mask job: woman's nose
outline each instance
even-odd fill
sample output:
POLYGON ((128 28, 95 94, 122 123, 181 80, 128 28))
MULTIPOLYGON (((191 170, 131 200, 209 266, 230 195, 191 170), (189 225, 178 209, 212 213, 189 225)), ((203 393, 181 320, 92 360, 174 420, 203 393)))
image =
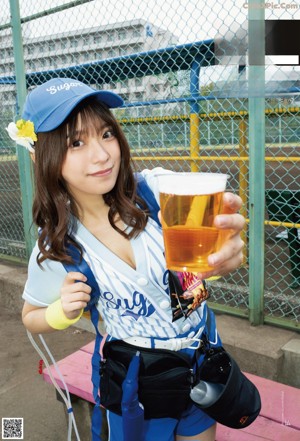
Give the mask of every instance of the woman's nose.
POLYGON ((101 161, 104 162, 108 160, 110 156, 108 152, 102 142, 98 139, 95 139, 91 140, 91 151, 92 161, 95 162, 101 161))

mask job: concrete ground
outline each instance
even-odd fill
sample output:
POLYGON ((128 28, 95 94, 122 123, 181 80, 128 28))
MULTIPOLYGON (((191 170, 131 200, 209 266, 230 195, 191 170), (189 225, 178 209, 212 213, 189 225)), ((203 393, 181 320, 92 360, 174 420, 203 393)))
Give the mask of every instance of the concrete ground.
MULTIPOLYGON (((22 306, 21 295, 26 278, 26 267, 21 265, 14 265, 0 262, 0 296, 1 300, 0 319, 0 418, 24 418, 24 441, 67 441, 67 426, 63 404, 56 399, 55 389, 44 382, 39 372, 39 363, 40 357, 30 343, 25 329, 22 324, 20 311, 22 306)), ((290 331, 268 326, 251 327, 247 320, 223 315, 217 315, 218 328, 223 340, 224 345, 231 353, 245 371, 298 387, 300 387, 300 334, 290 331)), ((57 361, 93 340, 93 334, 88 331, 87 322, 82 320, 79 328, 73 327, 63 331, 43 336, 57 361)))
MULTIPOLYGON (((24 418, 24 441, 67 441, 67 424, 63 404, 56 399, 55 389, 44 382, 39 372, 39 363, 40 357, 31 344, 27 336, 26 331, 21 322, 20 315, 12 312, 6 308, 1 308, 0 313, 0 364, 1 368, 0 385, 0 418, 24 418)), ((93 339, 93 334, 73 328, 62 332, 46 335, 44 337, 56 360, 60 359, 76 350, 93 339)))

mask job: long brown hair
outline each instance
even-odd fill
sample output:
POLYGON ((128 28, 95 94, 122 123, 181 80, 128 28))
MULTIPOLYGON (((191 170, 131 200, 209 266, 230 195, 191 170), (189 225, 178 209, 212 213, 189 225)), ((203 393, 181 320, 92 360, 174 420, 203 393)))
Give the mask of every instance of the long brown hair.
POLYGON ((40 252, 37 258, 39 265, 47 258, 58 261, 73 261, 67 253, 66 245, 72 242, 82 253, 81 249, 72 236, 75 230, 76 222, 72 224, 72 215, 79 219, 79 210, 76 202, 70 193, 61 173, 62 167, 67 151, 67 136, 71 138, 78 126, 78 116, 80 112, 81 128, 92 127, 96 129, 101 120, 106 122, 112 129, 119 143, 121 152, 121 162, 118 177, 114 188, 108 193, 103 196, 106 204, 110 207, 108 216, 111 226, 126 238, 136 237, 145 227, 148 219, 145 203, 136 195, 136 183, 134 177, 129 146, 124 134, 113 114, 105 105, 93 98, 85 99, 71 114, 66 121, 55 130, 45 133, 38 133, 38 140, 35 146, 35 184, 36 188, 33 206, 33 220, 40 229, 38 244, 40 252), (117 214, 124 223, 132 228, 129 233, 121 230, 114 223, 117 214), (137 207, 137 202, 142 209, 137 207))

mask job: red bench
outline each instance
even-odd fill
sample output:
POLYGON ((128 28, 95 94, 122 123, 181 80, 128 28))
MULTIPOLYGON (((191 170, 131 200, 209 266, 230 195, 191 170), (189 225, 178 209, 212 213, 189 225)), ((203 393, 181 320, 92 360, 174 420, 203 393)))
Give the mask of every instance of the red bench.
MULTIPOLYGON (((261 394, 262 404, 262 409, 260 415, 254 423, 245 429, 235 430, 218 424, 217 431, 216 441, 300 441, 300 389, 279 383, 250 374, 245 373, 256 385, 261 394)), ((91 356, 93 351, 94 343, 93 341, 72 354, 59 361, 58 365, 63 376, 70 393, 85 402, 93 403, 91 376, 91 356)), ((43 377, 46 382, 52 384, 47 369, 43 369, 43 377)), ((63 386, 52 365, 51 370, 56 380, 61 387, 63 386)), ((74 408, 75 417, 76 419, 76 412, 74 408)))

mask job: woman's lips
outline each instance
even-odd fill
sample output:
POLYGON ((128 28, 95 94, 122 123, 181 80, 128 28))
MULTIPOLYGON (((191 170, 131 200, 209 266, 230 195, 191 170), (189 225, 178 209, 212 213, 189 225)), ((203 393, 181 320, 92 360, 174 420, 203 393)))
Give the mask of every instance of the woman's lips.
POLYGON ((101 177, 109 175, 112 171, 112 167, 104 170, 100 170, 94 173, 90 174, 90 176, 95 177, 101 177))

